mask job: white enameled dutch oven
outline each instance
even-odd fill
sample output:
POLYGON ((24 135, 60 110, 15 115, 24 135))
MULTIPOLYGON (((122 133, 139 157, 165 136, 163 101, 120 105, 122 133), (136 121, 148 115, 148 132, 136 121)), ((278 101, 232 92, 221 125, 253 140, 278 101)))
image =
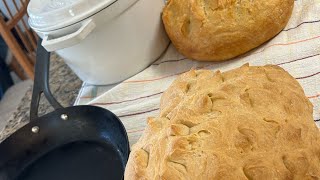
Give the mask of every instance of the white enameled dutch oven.
POLYGON ((161 22, 161 15, 162 9, 165 3, 164 0, 31 0, 28 6, 29 24, 43 40, 42 45, 49 51, 56 51, 65 61, 76 74, 84 81, 91 84, 100 85, 110 84, 119 82, 132 76, 145 68, 158 58, 166 48, 169 42, 161 22))

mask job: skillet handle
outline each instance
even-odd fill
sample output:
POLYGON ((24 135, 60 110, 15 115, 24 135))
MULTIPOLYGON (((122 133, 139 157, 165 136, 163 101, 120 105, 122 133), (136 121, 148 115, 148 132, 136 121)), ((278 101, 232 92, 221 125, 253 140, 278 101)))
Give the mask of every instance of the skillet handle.
POLYGON ((42 40, 43 39, 39 38, 37 48, 35 70, 35 76, 33 90, 31 102, 30 117, 30 121, 32 121, 38 118, 38 110, 40 98, 42 93, 44 93, 44 95, 50 104, 56 109, 62 108, 62 107, 53 96, 50 90, 49 83, 49 77, 50 53, 46 51, 44 47, 41 44, 42 40))

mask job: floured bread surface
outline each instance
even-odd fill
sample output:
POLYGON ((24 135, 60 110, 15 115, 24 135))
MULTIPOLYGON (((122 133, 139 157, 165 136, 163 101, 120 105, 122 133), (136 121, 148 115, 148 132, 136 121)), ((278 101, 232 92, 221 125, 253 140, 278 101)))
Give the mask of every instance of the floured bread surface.
POLYGON ((177 50, 185 56, 192 59, 207 61, 219 61, 229 59, 244 53, 260 45, 278 34, 286 25, 291 15, 294 4, 294 0, 169 0, 163 11, 162 19, 167 33, 177 50))
POLYGON ((191 180, 224 179, 320 179, 320 135, 312 116, 313 107, 304 94, 303 90, 296 80, 280 67, 276 66, 251 67, 245 65, 240 68, 223 73, 206 70, 192 70, 178 77, 164 94, 162 98, 160 107, 161 111, 159 117, 152 117, 147 119, 147 126, 141 138, 132 148, 125 174, 125 179, 140 180, 152 180, 156 179, 171 180, 178 180, 182 179, 191 180))

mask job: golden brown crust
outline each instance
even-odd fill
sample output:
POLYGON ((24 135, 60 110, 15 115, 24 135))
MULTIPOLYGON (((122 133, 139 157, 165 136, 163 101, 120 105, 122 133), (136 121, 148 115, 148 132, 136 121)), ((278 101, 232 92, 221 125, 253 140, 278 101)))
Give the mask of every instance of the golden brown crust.
POLYGON ((239 68, 222 73, 205 70, 192 70, 178 77, 162 96, 159 117, 148 119, 146 128, 142 136, 132 149, 126 169, 125 180, 136 180, 141 179, 152 180, 156 179, 171 180, 187 179, 185 180, 229 179, 320 179, 320 133, 313 120, 313 107, 296 80, 280 67, 271 65, 254 67, 245 65, 239 68))
POLYGON ((266 0, 262 1, 248 0, 169 0, 163 11, 162 17, 167 33, 175 46, 180 53, 189 58, 197 60, 210 61, 217 61, 226 60, 242 54, 260 45, 273 37, 281 31, 287 23, 291 15, 293 7, 294 0, 266 0))

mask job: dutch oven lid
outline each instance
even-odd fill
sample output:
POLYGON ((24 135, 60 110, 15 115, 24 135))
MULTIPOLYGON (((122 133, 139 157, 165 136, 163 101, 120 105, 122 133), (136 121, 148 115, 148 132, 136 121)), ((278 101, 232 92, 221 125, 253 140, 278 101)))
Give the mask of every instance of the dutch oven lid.
POLYGON ((78 22, 88 17, 89 17, 103 9, 109 6, 117 0, 31 0, 28 6, 29 22, 30 26, 36 30, 45 30, 47 31, 59 29, 70 25, 78 22))

